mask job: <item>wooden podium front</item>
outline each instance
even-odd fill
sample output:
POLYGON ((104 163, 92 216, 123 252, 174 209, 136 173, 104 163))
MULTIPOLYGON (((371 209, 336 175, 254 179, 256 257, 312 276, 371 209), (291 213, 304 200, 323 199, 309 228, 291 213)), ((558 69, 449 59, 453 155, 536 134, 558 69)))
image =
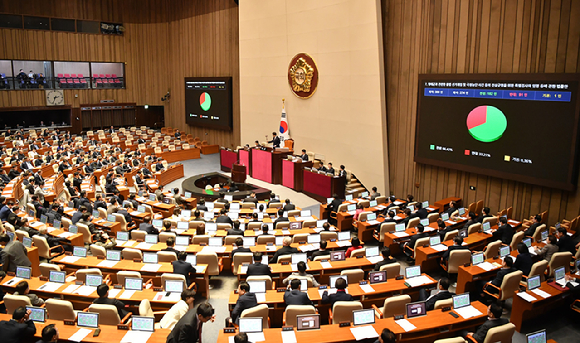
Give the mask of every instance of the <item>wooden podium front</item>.
POLYGON ((246 175, 246 166, 245 166, 241 164, 233 164, 231 173, 232 177, 231 177, 233 182, 240 183, 245 183, 246 175))
POLYGON ((303 187, 303 167, 312 167, 313 163, 312 161, 304 162, 299 157, 296 161, 292 160, 284 159, 282 162, 282 185, 293 189, 297 191, 302 191, 303 187))
POLYGON ((292 151, 271 151, 271 149, 267 150, 251 149, 252 169, 252 177, 272 184, 282 184, 282 160, 292 151))

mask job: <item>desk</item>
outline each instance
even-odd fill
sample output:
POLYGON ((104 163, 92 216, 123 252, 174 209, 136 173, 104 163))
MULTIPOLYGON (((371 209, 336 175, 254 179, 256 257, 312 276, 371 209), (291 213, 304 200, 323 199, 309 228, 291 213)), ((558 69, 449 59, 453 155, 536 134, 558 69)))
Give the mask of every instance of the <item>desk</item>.
POLYGON ((301 158, 297 158, 296 161, 286 159, 282 161, 282 185, 297 191, 302 191, 303 187, 303 171, 304 167, 312 167, 313 161, 303 162, 301 158))
MULTIPOLYGON (((460 315, 457 319, 447 313, 440 310, 429 311, 426 316, 412 318, 409 321, 418 328, 407 333, 395 322, 394 318, 378 319, 373 326, 378 334, 382 333, 382 329, 387 327, 393 331, 397 337, 397 341, 414 342, 432 342, 440 338, 455 337, 459 335, 458 331, 465 330, 474 331, 475 328, 485 322, 487 318, 487 307, 483 304, 479 302, 472 302, 472 305, 483 314, 467 319, 463 319, 460 315)), ((329 343, 356 342, 356 341, 350 330, 352 327, 339 327, 339 323, 330 325, 321 325, 320 330, 302 331, 296 333, 296 338, 298 343, 310 343, 314 342, 329 343)), ((273 329, 264 329, 265 341, 269 343, 282 343, 281 329, 271 328, 273 329)), ((222 329, 218 336, 217 343, 229 343, 229 336, 233 336, 236 334, 224 334, 222 329)))
POLYGON ((332 197, 335 193, 339 199, 344 199, 345 195, 346 180, 344 177, 330 176, 323 174, 318 174, 318 171, 303 170, 303 192, 308 195, 322 202, 326 202, 326 199, 332 197))
MULTIPOLYGON (((92 331, 81 341, 84 342, 94 343, 111 342, 120 342, 128 331, 122 330, 118 330, 116 326, 112 325, 100 325, 101 332, 98 337, 93 337, 93 329, 88 329, 92 331)), ((77 332, 80 328, 75 325, 64 325, 62 320, 53 320, 47 319, 45 323, 35 323, 36 331, 34 337, 40 339, 44 327, 50 324, 54 324, 58 328, 59 336, 59 342, 77 342, 69 340, 70 337, 77 332)), ((168 329, 156 329, 148 340, 148 342, 164 342, 171 331, 168 329)), ((0 314, 0 320, 5 321, 9 321, 13 316, 6 314, 0 314)))
POLYGON ((255 149, 251 150, 252 158, 252 170, 252 177, 272 184, 282 184, 282 159, 286 157, 286 155, 290 154, 290 151, 281 152, 279 151, 267 151, 255 149))
POLYGON ((219 152, 219 145, 202 145, 201 148, 201 153, 205 155, 211 154, 215 154, 219 152))
POLYGON ((232 165, 238 161, 238 153, 228 149, 220 149, 220 169, 225 172, 230 172, 232 168, 232 165))
MULTIPOLYGON (((404 242, 409 241, 411 237, 417 233, 416 228, 408 228, 408 229, 399 233, 393 232, 386 232, 384 239, 384 246, 389 247, 391 251, 391 255, 401 254, 400 244, 404 242), (400 237, 397 235, 403 235, 400 237)), ((425 231, 431 236, 438 233, 437 229, 438 227, 436 222, 434 222, 429 224, 429 226, 425 227, 425 231)))
POLYGON ((451 201, 456 201, 459 207, 460 205, 461 207, 461 200, 463 199, 456 197, 447 197, 449 198, 441 199, 433 204, 439 207, 439 212, 442 212, 447 210, 451 201))
POLYGON ((165 160, 169 163, 186 160, 193 159, 200 159, 200 149, 196 148, 190 148, 188 149, 178 149, 173 151, 169 151, 163 152, 159 155, 165 160))
POLYGON ((158 180, 160 185, 166 185, 173 181, 184 177, 184 170, 182 164, 176 164, 170 166, 159 173, 154 173, 154 177, 158 180))

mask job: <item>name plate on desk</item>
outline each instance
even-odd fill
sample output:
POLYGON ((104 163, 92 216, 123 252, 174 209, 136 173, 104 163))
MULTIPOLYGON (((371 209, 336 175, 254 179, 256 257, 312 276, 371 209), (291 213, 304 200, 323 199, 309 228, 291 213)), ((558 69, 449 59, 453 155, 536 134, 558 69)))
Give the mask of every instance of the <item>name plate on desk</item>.
POLYGON ((398 275, 394 278, 397 280, 401 280, 404 279, 404 276, 402 275, 398 275))
POLYGON ((117 329, 120 330, 129 330, 129 328, 128 324, 117 324, 117 329))
POLYGON ((343 321, 345 322, 340 322, 339 325, 339 327, 349 327, 351 326, 351 322, 347 321, 343 321))
POLYGON ((75 325, 75 320, 73 319, 67 319, 63 320, 64 325, 75 325))
POLYGON ((294 327, 292 326, 283 326, 282 329, 282 331, 293 331, 294 329, 294 327))
POLYGON ((279 287, 278 289, 277 287, 277 292, 285 292, 286 290, 287 289, 283 287, 279 287))
POLYGON ((363 255, 357 255, 356 258, 359 259, 366 257, 363 255))
POLYGON ((288 261, 283 261, 282 260, 281 265, 288 265, 291 263, 288 261))
POLYGON ((234 328, 224 328, 223 331, 225 333, 235 333, 236 331, 236 329, 234 328))

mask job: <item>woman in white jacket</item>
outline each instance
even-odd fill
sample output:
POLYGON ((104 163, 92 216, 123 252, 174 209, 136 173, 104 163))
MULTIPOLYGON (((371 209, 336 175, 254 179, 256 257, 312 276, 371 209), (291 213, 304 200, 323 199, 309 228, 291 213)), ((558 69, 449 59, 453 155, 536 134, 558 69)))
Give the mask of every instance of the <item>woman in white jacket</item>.
POLYGON ((181 300, 172 306, 168 312, 164 315, 160 322, 160 326, 164 329, 168 329, 172 330, 176 324, 189 310, 193 309, 193 306, 195 298, 195 291, 192 289, 185 289, 181 294, 181 300))

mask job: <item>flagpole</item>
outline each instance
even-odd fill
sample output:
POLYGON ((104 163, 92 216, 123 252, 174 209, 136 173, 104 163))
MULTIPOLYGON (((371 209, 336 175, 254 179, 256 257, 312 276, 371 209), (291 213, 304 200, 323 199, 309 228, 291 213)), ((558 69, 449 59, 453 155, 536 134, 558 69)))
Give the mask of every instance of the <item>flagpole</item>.
POLYGON ((285 98, 282 98, 283 106, 283 110, 285 107, 285 98))

